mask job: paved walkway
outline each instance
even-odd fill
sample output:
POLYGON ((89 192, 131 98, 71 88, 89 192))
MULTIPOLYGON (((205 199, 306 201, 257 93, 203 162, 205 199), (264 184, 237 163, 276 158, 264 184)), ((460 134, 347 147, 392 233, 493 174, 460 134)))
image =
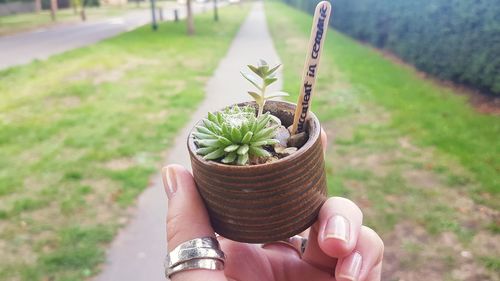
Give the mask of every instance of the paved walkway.
MULTIPOLYGON (((136 212, 129 225, 123 229, 115 239, 108 252, 107 261, 102 273, 96 277, 94 281, 158 281, 165 280, 163 273, 163 260, 166 253, 165 220, 167 202, 161 182, 161 178, 158 174, 154 176, 153 183, 139 198, 136 212)), ((250 100, 245 90, 251 89, 251 85, 242 78, 239 73, 248 64, 254 64, 261 58, 272 64, 278 63, 280 61, 276 53, 271 39, 269 35, 261 3, 256 3, 234 40, 226 56, 220 63, 214 75, 208 83, 206 89, 206 98, 199 108, 192 116, 192 120, 179 134, 171 150, 166 163, 177 163, 190 167, 189 158, 186 146, 186 137, 196 121, 205 116, 208 111, 212 111, 234 103, 250 100)), ((274 85, 275 90, 280 89, 282 85, 274 85)))
MULTIPOLYGON (((29 63, 35 59, 46 59, 52 55, 60 53, 76 48, 89 45, 102 40, 133 29, 151 22, 151 11, 147 9, 131 12, 119 17, 115 17, 103 20, 82 22, 75 24, 63 24, 52 27, 0 37, 0 70, 6 68, 17 65, 29 63)), ((165 3, 161 2, 164 12, 164 20, 174 20, 174 9, 178 9, 180 18, 185 18, 185 5, 181 5, 174 2, 165 3)), ((193 12, 198 13, 206 11, 211 11, 212 3, 197 3, 193 5, 193 12)))

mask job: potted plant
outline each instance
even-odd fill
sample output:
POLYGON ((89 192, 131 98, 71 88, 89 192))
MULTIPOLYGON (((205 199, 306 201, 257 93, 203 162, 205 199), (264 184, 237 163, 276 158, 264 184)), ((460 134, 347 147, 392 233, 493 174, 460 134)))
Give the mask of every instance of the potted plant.
POLYGON ((320 138, 321 126, 315 115, 310 113, 306 121, 305 131, 301 134, 291 136, 287 128, 291 126, 294 119, 295 105, 284 101, 273 101, 269 99, 287 95, 282 92, 267 94, 266 90, 268 86, 276 81, 275 73, 279 65, 271 68, 264 60, 256 66, 248 65, 253 74, 241 73, 259 92, 249 91, 254 101, 231 105, 216 112, 209 112, 207 118, 198 122, 189 135, 188 140, 188 149, 190 154, 194 179, 208 210, 214 230, 221 235, 236 241, 251 243, 261 243, 285 239, 301 232, 309 227, 316 219, 320 208, 326 199, 326 181, 324 167, 324 158, 320 138))

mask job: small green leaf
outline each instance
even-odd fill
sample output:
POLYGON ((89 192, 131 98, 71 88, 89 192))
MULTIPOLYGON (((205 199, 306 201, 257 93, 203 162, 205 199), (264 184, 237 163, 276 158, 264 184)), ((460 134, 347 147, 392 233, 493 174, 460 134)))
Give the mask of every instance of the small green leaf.
POLYGON ((248 65, 248 67, 249 69, 260 77, 263 78, 263 77, 265 73, 262 73, 260 68, 256 67, 252 65, 248 65))
POLYGON ((266 139, 274 137, 276 129, 275 125, 274 127, 270 127, 263 129, 254 135, 253 140, 257 140, 266 139))
POLYGON ((269 68, 269 66, 267 62, 261 59, 259 63, 259 68, 265 77, 266 76, 267 76, 269 68))
POLYGON ((256 133, 263 129, 268 123, 270 119, 271 119, 270 114, 266 113, 266 114, 260 116, 256 128, 253 132, 256 133))
POLYGON ((266 140, 266 145, 273 145, 279 143, 280 141, 276 139, 268 139, 270 140, 266 140))
POLYGON ((237 153, 239 155, 243 155, 247 153, 249 149, 249 146, 247 144, 243 144, 245 145, 242 145, 238 148, 237 153))
POLYGON ((233 144, 228 146, 224 149, 224 151, 229 153, 230 152, 236 151, 239 147, 239 145, 237 144, 233 144))
POLYGON ((209 128, 212 132, 216 133, 220 133, 221 132, 221 128, 213 122, 207 119, 203 119, 203 123, 204 123, 206 128, 209 128))
POLYGON ((265 78, 264 80, 264 84, 267 86, 271 85, 273 83, 278 80, 276 77, 271 77, 269 78, 265 78))
POLYGON ((244 136, 241 142, 244 144, 248 144, 252 138, 253 134, 253 132, 252 131, 248 131, 244 136))
POLYGON ((215 123, 216 124, 218 123, 218 119, 217 119, 216 115, 211 112, 208 112, 208 120, 210 120, 210 121, 215 123))
POLYGON ((258 93, 250 91, 248 91, 248 94, 252 96, 257 103, 261 102, 262 98, 261 95, 258 94, 258 93))
POLYGON ((266 150, 262 148, 258 147, 252 147, 254 146, 250 147, 250 148, 248 153, 253 156, 264 157, 268 157, 272 155, 266 150))
POLYGON ((230 138, 231 133, 229 127, 224 123, 223 122, 221 129, 222 133, 226 138, 230 138))
POLYGON ((237 160, 237 164, 240 165, 245 165, 247 163, 249 156, 248 158, 248 154, 243 154, 245 155, 239 155, 237 160))
POLYGON ((213 134, 206 134, 198 132, 193 132, 193 135, 198 139, 217 139, 217 136, 213 134))
POLYGON ((251 132, 255 132, 258 124, 257 120, 253 120, 252 123, 250 130, 251 132))
POLYGON ((219 136, 218 139, 220 144, 223 146, 231 145, 233 143, 230 140, 222 136, 219 136))
POLYGON ((225 155, 224 150, 225 149, 220 148, 215 151, 208 154, 203 157, 206 160, 212 160, 220 158, 225 155))
POLYGON ((281 65, 282 64, 278 64, 278 65, 269 70, 267 73, 269 75, 273 74, 281 65))
POLYGON ((206 147, 217 147, 219 146, 219 142, 218 138, 217 140, 207 139, 203 139, 205 140, 197 140, 198 145, 206 147))
POLYGON ((214 151, 218 149, 217 147, 204 147, 202 148, 198 148, 196 151, 196 153, 201 155, 205 155, 214 151))
POLYGON ((265 97, 266 99, 270 99, 280 97, 284 97, 289 96, 289 94, 285 92, 277 91, 278 92, 274 92, 270 94, 271 95, 265 97))
POLYGON ((234 162, 236 160, 237 154, 234 152, 230 152, 232 153, 229 153, 226 157, 221 160, 222 163, 224 163, 228 164, 234 162))
POLYGON ((250 143, 251 147, 260 147, 266 145, 267 145, 267 140, 261 140, 260 141, 252 142, 251 145, 250 143))
POLYGON ((241 142, 242 137, 240 131, 236 128, 233 127, 231 131, 231 138, 233 142, 233 143, 237 143, 241 142))
POLYGON ((258 89, 261 90, 261 88, 258 84, 258 81, 254 75, 246 73, 240 72, 243 76, 246 79, 251 83, 258 89))
POLYGON ((207 128, 202 126, 196 126, 197 131, 201 133, 208 134, 212 134, 214 133, 207 128))
POLYGON ((240 132, 244 137, 245 135, 249 130, 249 127, 247 123, 247 122, 243 123, 241 126, 240 132))
POLYGON ((221 112, 217 112, 216 117, 217 115, 218 124, 224 124, 224 120, 221 112))

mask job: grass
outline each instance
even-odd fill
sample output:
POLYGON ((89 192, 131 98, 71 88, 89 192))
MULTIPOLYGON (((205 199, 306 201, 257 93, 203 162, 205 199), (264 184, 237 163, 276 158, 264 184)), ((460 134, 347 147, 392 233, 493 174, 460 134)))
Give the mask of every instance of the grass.
MULTIPOLYGON (((81 22, 80 13, 75 14, 73 8, 59 9, 56 15, 56 22, 52 21, 49 10, 44 10, 38 13, 26 13, 4 16, 0 16, 0 36, 29 30, 42 27, 47 27, 56 24, 76 22, 81 22)), ((113 6, 91 7, 85 8, 87 20, 92 20, 121 15, 128 11, 141 9, 136 7, 136 4, 129 4, 125 6, 113 6)), ((146 5, 142 4, 142 10, 146 8, 146 5)))
POLYGON ((178 129, 182 127, 203 97, 204 85, 225 53, 248 9, 244 6, 220 9, 221 21, 215 24, 210 13, 196 16, 197 35, 193 37, 185 36, 186 28, 183 23, 163 23, 157 33, 146 26, 91 46, 75 50, 24 66, 11 68, 0 72, 0 242, 0 280, 82 280, 97 272, 97 265, 103 261, 105 247, 117 229, 124 210, 148 184, 149 177, 155 172, 178 129))
MULTIPOLYGON (((451 90, 424 78, 411 68, 387 58, 379 52, 334 31, 329 31, 323 53, 312 109, 317 114, 329 136, 329 149, 326 155, 329 194, 345 196, 355 201, 363 210, 366 224, 378 231, 386 242, 386 258, 384 262, 384 279, 391 280, 421 280, 498 280, 497 259, 493 259, 500 250, 498 227, 499 186, 498 177, 500 143, 496 140, 500 134, 500 117, 480 114, 469 105, 464 96, 458 95, 451 90), (473 258, 462 257, 469 254, 473 258)), ((277 2, 267 2, 266 9, 270 30, 279 54, 284 64, 284 90, 292 94, 289 100, 296 101, 312 19, 310 15, 277 2)))

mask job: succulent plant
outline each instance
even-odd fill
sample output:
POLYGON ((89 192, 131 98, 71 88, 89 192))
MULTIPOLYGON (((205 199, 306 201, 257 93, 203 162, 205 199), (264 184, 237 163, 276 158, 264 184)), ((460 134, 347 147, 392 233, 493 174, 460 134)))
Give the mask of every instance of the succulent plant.
POLYGON ((268 157, 272 155, 263 147, 267 145, 274 145, 280 141, 274 139, 276 132, 276 128, 280 125, 274 116, 267 113, 256 117, 254 108, 249 106, 243 107, 234 106, 215 113, 208 113, 208 118, 202 120, 202 124, 198 125, 193 135, 198 148, 196 153, 202 155, 205 160, 219 160, 223 163, 228 164, 246 165, 252 157, 268 157))
POLYGON ((258 112, 257 116, 262 115, 264 107, 266 100, 278 97, 288 96, 288 93, 278 91, 274 92, 269 95, 266 95, 266 90, 268 86, 277 81, 275 74, 276 70, 282 65, 279 64, 271 68, 269 66, 267 62, 261 59, 257 66, 249 65, 248 66, 249 69, 260 78, 261 81, 254 75, 250 73, 245 73, 241 72, 244 78, 246 79, 259 90, 259 93, 252 91, 248 91, 248 94, 254 99, 258 106, 258 112))

